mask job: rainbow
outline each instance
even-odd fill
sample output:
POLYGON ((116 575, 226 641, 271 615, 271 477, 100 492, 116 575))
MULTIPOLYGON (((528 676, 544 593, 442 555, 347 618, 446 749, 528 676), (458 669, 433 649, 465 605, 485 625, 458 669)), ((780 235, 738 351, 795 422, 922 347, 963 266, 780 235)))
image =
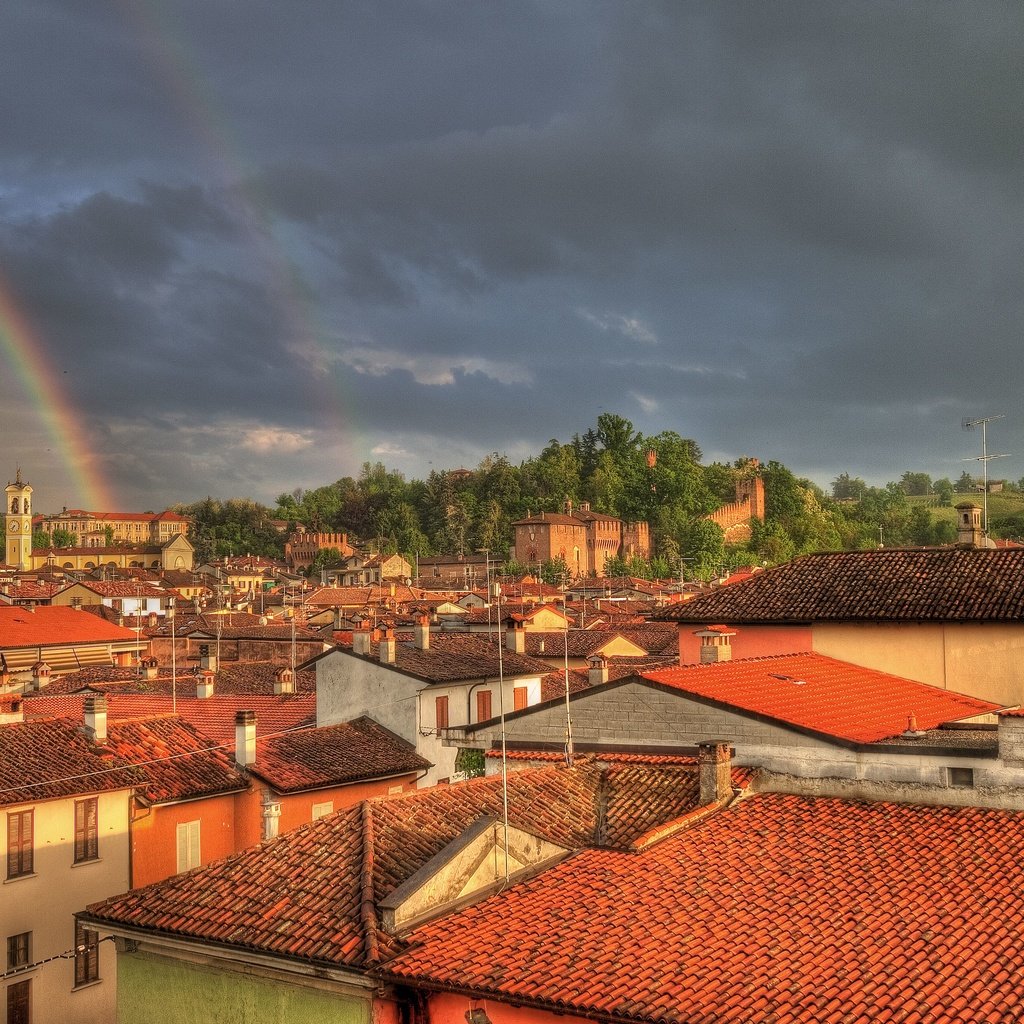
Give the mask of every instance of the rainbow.
MULTIPOLYGON (((91 510, 115 507, 105 481, 97 466, 97 460, 86 444, 87 434, 74 407, 65 393, 48 357, 44 340, 15 300, 13 291, 0 275, 0 347, 5 353, 28 398, 41 419, 65 467, 74 492, 86 508, 91 510)), ((31 477, 31 458, 18 460, 16 452, 8 452, 8 457, 14 456, 21 464, 27 480, 31 477)), ((7 467, 12 474, 15 466, 7 467)))
POLYGON ((321 322, 310 289, 304 284, 298 262, 288 253, 288 241, 275 232, 273 219, 234 129, 216 103, 205 74, 186 37, 167 6, 155 0, 119 0, 121 10, 150 62, 151 73, 175 106, 188 133, 199 142, 238 226, 243 230, 254 265, 262 269, 267 293, 281 314, 293 354, 315 368, 310 380, 314 400, 318 401, 317 421, 327 424, 354 451, 356 430, 347 411, 350 406, 343 393, 344 377, 331 372, 331 352, 324 340, 329 333, 321 322))

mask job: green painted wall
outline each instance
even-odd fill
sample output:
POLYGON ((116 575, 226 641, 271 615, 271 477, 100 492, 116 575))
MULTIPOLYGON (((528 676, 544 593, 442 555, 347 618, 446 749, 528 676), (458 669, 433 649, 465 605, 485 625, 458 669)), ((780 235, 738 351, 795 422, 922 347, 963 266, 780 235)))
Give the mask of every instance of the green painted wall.
POLYGON ((118 954, 117 1024, 150 1024, 157 1019, 163 1024, 370 1024, 371 1012, 370 991, 363 1000, 356 996, 331 993, 214 968, 187 964, 141 954, 118 954))

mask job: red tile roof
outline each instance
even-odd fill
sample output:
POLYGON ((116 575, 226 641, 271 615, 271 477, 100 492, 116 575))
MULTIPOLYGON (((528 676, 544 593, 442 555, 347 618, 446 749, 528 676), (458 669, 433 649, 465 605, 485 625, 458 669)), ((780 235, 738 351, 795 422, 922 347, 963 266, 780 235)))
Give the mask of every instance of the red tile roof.
POLYGON ((416 753, 414 747, 368 717, 361 717, 350 722, 292 733, 261 741, 257 745, 256 762, 250 766, 250 771, 283 793, 420 772, 430 769, 432 763, 416 753))
POLYGON ((7 805, 77 796, 83 794, 130 788, 143 780, 143 775, 109 750, 92 744, 82 730, 82 719, 80 715, 77 720, 67 719, 13 723, 0 726, 0 804, 7 805))
MULTIPOLYGON (((216 695, 207 698, 185 697, 180 689, 176 701, 176 713, 205 736, 219 743, 233 743, 235 715, 238 710, 254 710, 257 716, 257 736, 264 736, 312 726, 315 720, 316 704, 315 694, 303 693, 275 696, 258 694, 216 695)), ((107 693, 108 721, 172 714, 173 709, 172 696, 165 694, 114 693, 107 693)), ((81 718, 85 695, 81 693, 49 697, 44 692, 37 696, 27 696, 22 705, 26 719, 41 719, 64 716, 81 718)))
POLYGON ((723 588, 701 594, 688 602, 671 606, 656 615, 662 620, 692 623, 724 622, 732 625, 756 623, 806 623, 818 621, 986 621, 1015 622, 1024 620, 1024 549, 1005 550, 950 548, 942 549, 893 549, 806 555, 723 588))
MULTIPOLYGON (((483 816, 502 816, 502 778, 494 777, 417 791, 403 796, 364 802, 225 860, 89 907, 93 919, 328 964, 358 967, 399 950, 399 942, 379 928, 373 907, 483 816)), ((637 829, 670 820, 692 807, 693 771, 686 768, 601 768, 588 763, 571 769, 548 767, 511 772, 508 777, 510 823, 557 844, 575 849, 601 840, 631 842, 637 829), (659 781, 668 772, 676 786, 659 781)))
POLYGON ((1000 811, 869 804, 787 796, 757 796, 635 854, 589 849, 492 899, 412 932, 413 946, 380 971, 389 978, 572 1014, 663 1024, 696 1021, 736 1024, 747 1021, 953 1024, 964 1021, 1015 1022, 1024 1012, 1024 976, 1018 938, 1024 911, 1024 815, 1000 811))
POLYGON ((0 606, 0 648, 8 649, 36 646, 65 645, 133 640, 137 637, 132 630, 109 623, 100 618, 69 607, 43 606, 32 609, 0 606))
POLYGON ((222 749, 216 749, 213 741, 199 734, 192 726, 176 717, 161 717, 109 722, 106 746, 118 756, 130 763, 139 765, 145 781, 139 788, 150 802, 184 800, 246 789, 249 784, 245 775, 236 767, 232 758, 222 749))
POLYGON ((815 654, 805 653, 703 665, 690 665, 642 673, 642 677, 682 693, 709 700, 721 706, 745 711, 811 732, 854 743, 870 743, 897 736, 908 729, 908 716, 915 715, 917 729, 932 729, 942 724, 998 711, 1001 705, 815 654))

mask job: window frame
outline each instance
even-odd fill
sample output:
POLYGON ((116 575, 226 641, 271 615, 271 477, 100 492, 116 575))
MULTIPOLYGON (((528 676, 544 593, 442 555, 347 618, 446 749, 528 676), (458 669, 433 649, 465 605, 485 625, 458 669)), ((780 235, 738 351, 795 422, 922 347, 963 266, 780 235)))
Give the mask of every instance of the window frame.
POLYGON ((441 731, 449 726, 449 695, 439 695, 435 697, 435 732, 439 735, 441 731))
POLYGON ((201 831, 200 818, 186 822, 179 822, 176 827, 176 862, 178 874, 201 866, 202 862, 201 849, 201 831), (183 859, 183 850, 185 855, 183 859))
POLYGON ((513 686, 513 710, 517 711, 525 709, 529 706, 529 690, 527 686, 513 686))
POLYGON ((476 702, 477 722, 489 721, 493 716, 492 712, 493 706, 492 691, 489 689, 482 689, 477 691, 476 696, 476 702), (487 714, 483 713, 486 708, 487 714))
POLYGON ((6 1021, 10 1024, 27 1024, 31 1021, 32 1009, 31 980, 26 979, 7 986, 6 1005, 6 1021))
POLYGON ((7 972, 26 969, 31 963, 32 931, 21 932, 7 936, 7 972))
POLYGON ((75 801, 74 810, 74 864, 84 863, 99 859, 98 842, 99 830, 98 821, 98 796, 75 801))
POLYGON ((74 968, 74 981, 75 987, 91 984, 100 980, 99 963, 99 935, 97 931, 85 928, 76 917, 75 921, 74 968))
POLYGON ((34 807, 7 813, 7 879, 24 877, 34 874, 34 807), (12 841, 12 835, 17 835, 16 839, 12 841), (26 836, 26 822, 28 827, 26 836))

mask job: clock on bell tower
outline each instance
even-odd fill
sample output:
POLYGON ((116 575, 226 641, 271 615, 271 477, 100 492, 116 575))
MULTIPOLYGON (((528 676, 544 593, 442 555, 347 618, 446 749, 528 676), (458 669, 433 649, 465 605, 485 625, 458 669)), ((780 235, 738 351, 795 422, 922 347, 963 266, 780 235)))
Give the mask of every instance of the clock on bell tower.
POLYGON ((31 551, 32 547, 32 521, 31 500, 32 488, 30 484, 22 480, 20 467, 18 467, 15 482, 7 485, 4 521, 5 545, 5 560, 7 564, 21 570, 32 569, 31 551))

